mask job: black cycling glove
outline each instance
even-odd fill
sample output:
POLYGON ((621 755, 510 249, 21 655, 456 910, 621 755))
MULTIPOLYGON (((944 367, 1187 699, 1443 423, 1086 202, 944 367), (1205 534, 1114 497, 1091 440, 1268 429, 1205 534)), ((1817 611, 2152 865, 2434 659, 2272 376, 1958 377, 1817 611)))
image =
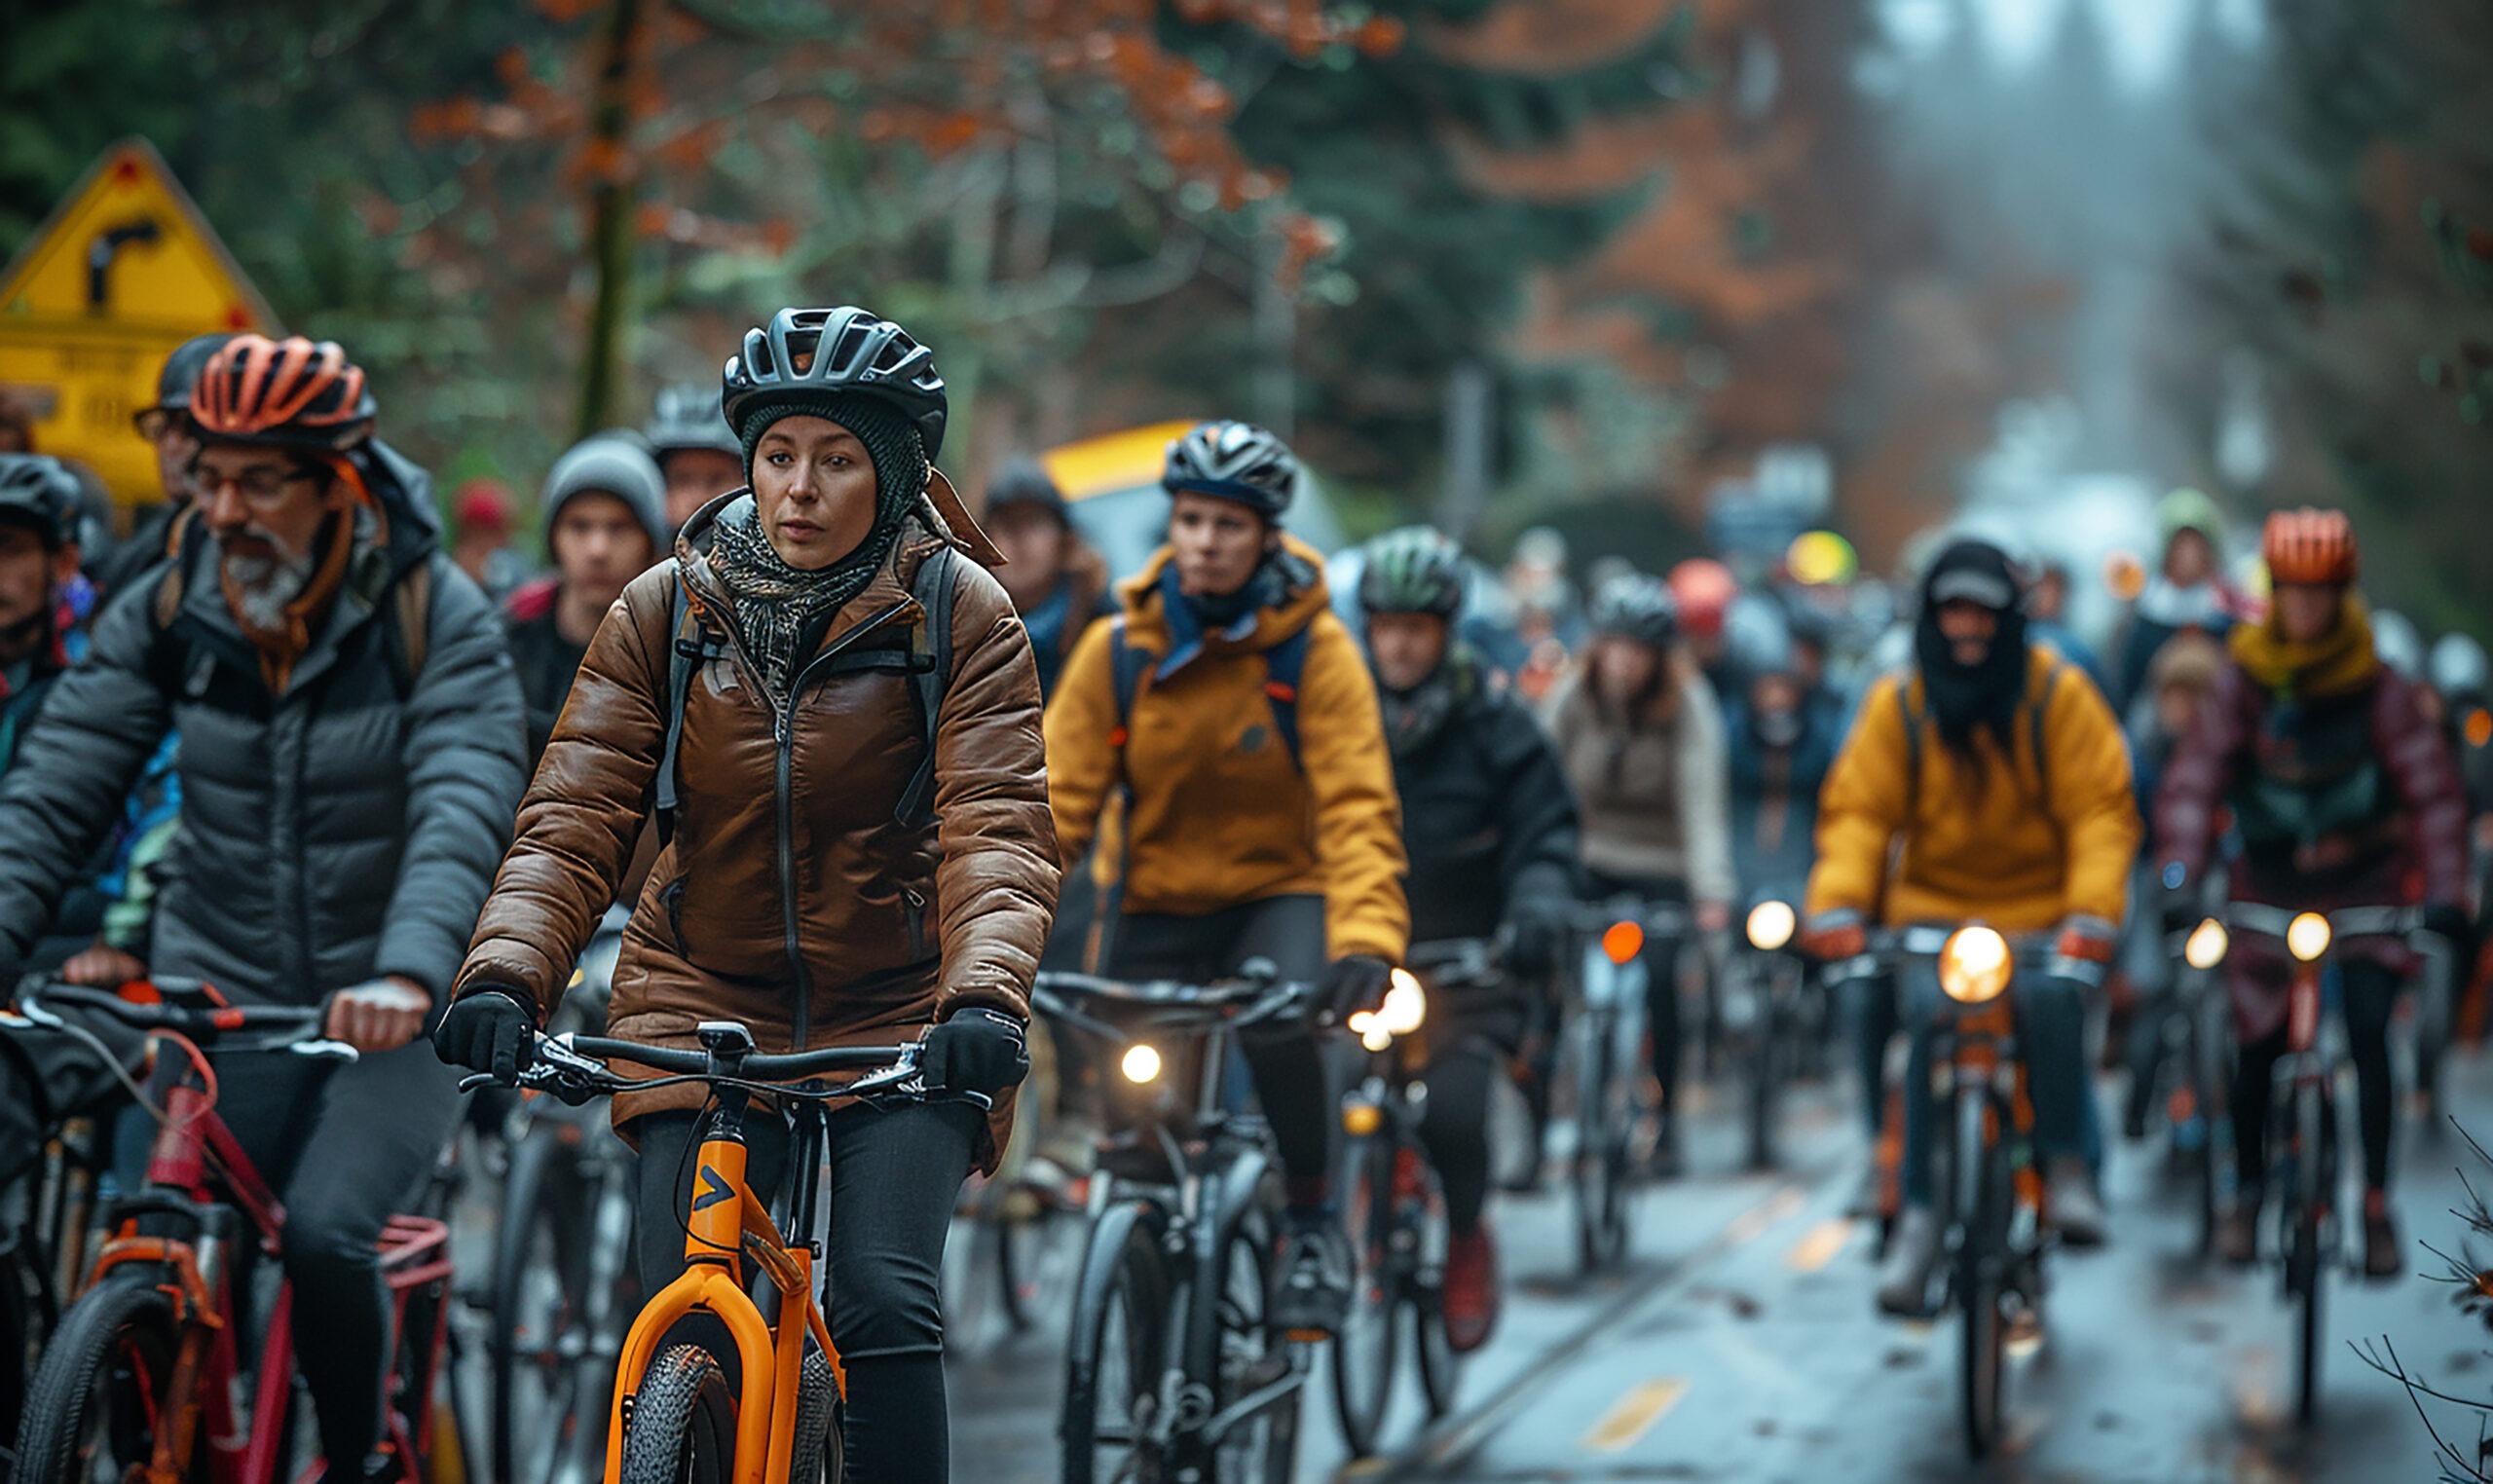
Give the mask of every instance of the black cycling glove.
POLYGON ((1548 975, 1556 968, 1563 935, 1558 924, 1543 913, 1521 909, 1509 919, 1507 966, 1517 978, 1537 981, 1548 975))
POLYGON ((437 1056, 445 1062, 492 1074, 502 1085, 513 1085, 534 1060, 535 1017, 513 993, 498 988, 477 987, 454 1000, 433 1029, 431 1037, 437 1056))
POLYGON ((982 1007, 960 1010, 925 1033, 918 1065, 928 1092, 935 1094, 976 1094, 989 1096, 1023 1083, 1029 1070, 1024 1022, 1002 1012, 982 1007))
POLYGON ((1353 954, 1332 962, 1320 982, 1323 1003, 1337 1020, 1345 1020, 1353 1014, 1376 1009, 1382 1002, 1391 982, 1392 966, 1382 959, 1368 955, 1353 954))

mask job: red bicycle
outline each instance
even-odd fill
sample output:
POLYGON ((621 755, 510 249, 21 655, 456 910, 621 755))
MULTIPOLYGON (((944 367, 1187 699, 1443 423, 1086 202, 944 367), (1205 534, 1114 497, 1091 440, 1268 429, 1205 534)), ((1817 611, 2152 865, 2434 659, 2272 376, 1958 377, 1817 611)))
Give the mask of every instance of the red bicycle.
MULTIPOLYGON (((353 1060, 353 1050, 320 1036, 326 1007, 235 1007, 209 986, 163 980, 112 993, 53 983, 21 989, 18 1008, 28 1020, 68 1027, 63 1011, 109 1016, 149 1033, 145 1102, 161 1120, 143 1186, 116 1202, 84 1292, 65 1312, 30 1385, 17 1450, 17 1483, 282 1484, 320 1468, 291 1344, 292 1287, 280 1282, 254 1367, 242 1370, 241 1341, 250 1291, 238 1261, 247 1241, 274 1257, 285 1224, 283 1208, 216 1112, 217 1078, 202 1047, 353 1060), (251 1403, 240 1406, 247 1375, 251 1403)), ((411 1479, 428 1478, 434 1428, 433 1382, 446 1338, 451 1272, 447 1228, 431 1217, 393 1216, 381 1239, 382 1265, 391 1299, 391 1372, 384 1435, 411 1479)))

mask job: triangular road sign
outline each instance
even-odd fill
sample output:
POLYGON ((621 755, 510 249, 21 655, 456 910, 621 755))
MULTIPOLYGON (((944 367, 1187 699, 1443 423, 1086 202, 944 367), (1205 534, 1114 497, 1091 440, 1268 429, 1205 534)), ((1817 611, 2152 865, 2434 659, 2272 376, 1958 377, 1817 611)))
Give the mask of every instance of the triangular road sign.
POLYGON ((157 152, 142 138, 128 139, 108 149, 13 260, 0 283, 0 322, 20 324, 26 319, 151 328, 188 335, 217 330, 276 331, 278 318, 241 271, 157 152))
POLYGON ((0 390, 34 416, 37 448, 87 464, 125 501, 160 499, 153 451, 131 430, 130 416, 151 402, 164 357, 192 335, 226 330, 279 333, 279 319, 241 271, 155 149, 136 137, 110 147, 13 259, 0 282, 0 390))

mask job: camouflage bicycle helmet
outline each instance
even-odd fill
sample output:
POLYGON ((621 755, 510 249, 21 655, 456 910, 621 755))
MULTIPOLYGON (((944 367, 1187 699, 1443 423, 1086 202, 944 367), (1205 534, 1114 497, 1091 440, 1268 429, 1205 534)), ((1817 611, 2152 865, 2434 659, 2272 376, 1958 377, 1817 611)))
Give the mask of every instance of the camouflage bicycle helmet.
POLYGON ((330 455, 346 451, 368 437, 377 412, 362 370, 352 363, 337 343, 293 336, 280 341, 247 333, 229 340, 210 356, 192 389, 187 414, 201 441, 258 444, 330 455))
POLYGON ((872 396, 900 410, 917 428, 926 458, 932 462, 940 452, 948 412, 947 388, 935 371, 932 353, 899 325, 855 306, 817 309, 784 308, 765 326, 746 331, 740 352, 728 359, 723 372, 722 406, 726 422, 734 429, 745 429, 752 414, 774 403, 813 401, 825 395, 848 393, 872 396))
POLYGON ((716 389, 691 383, 661 388, 654 400, 653 415, 643 433, 656 457, 687 450, 708 450, 741 458, 741 445, 724 414, 722 397, 716 389))
POLYGON ((28 527, 36 532, 48 549, 56 551, 77 538, 84 495, 75 472, 55 457, 31 454, 0 454, 0 520, 28 527))
POLYGON ((1467 575, 1461 549, 1449 538, 1428 526, 1410 526, 1380 536, 1366 544, 1358 591, 1358 604, 1368 613, 1426 613, 1450 619, 1463 604, 1467 575))
POLYGON ((1676 641, 1679 631, 1679 608, 1667 585, 1659 578, 1640 572, 1611 579, 1596 593, 1590 612, 1590 626, 1596 635, 1623 637, 1659 649, 1666 649, 1676 641))
POLYGON ((1269 519, 1277 519, 1288 508, 1295 487, 1300 466, 1288 447, 1275 434, 1247 424, 1227 420, 1202 423, 1170 446, 1162 483, 1171 494, 1197 493, 1244 504, 1269 519))

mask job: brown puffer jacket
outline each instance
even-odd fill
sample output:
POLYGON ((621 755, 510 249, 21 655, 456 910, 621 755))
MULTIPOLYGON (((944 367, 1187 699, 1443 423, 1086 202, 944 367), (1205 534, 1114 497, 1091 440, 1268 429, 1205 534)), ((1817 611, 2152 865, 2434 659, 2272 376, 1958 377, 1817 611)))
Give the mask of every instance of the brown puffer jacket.
MULTIPOLYGON (((717 520, 752 517, 748 497, 725 496, 688 522, 674 558, 633 580, 595 635, 519 815, 517 833, 480 919, 456 992, 506 987, 546 1015, 558 1001, 651 807, 666 724, 672 597, 679 569, 693 602, 727 635, 726 651, 692 675, 682 732, 676 828, 636 903, 615 975, 609 1034, 657 1045, 690 1047, 698 1020, 742 1020, 765 1053, 794 1047, 798 986, 808 985, 805 1046, 898 1044, 962 1006, 987 1006, 1027 1018, 1026 994, 1049 928, 1060 876, 1045 774, 1039 695, 1029 644, 1000 584, 973 561, 954 562, 951 664, 937 725, 933 825, 913 829, 895 822, 895 805, 923 758, 923 729, 903 665, 846 669, 833 655, 905 647, 922 609, 910 593, 915 572, 948 538, 922 522, 906 528, 889 562, 831 622, 800 691, 782 763, 773 706, 727 615, 732 604, 703 555, 717 520), (794 924, 783 909, 783 860, 793 867, 794 924)), ((614 1099, 615 1124, 658 1109, 698 1107, 704 1091, 688 1084, 614 1099)), ((981 1164, 990 1168, 1013 1118, 1011 1097, 999 1098, 981 1164)))

